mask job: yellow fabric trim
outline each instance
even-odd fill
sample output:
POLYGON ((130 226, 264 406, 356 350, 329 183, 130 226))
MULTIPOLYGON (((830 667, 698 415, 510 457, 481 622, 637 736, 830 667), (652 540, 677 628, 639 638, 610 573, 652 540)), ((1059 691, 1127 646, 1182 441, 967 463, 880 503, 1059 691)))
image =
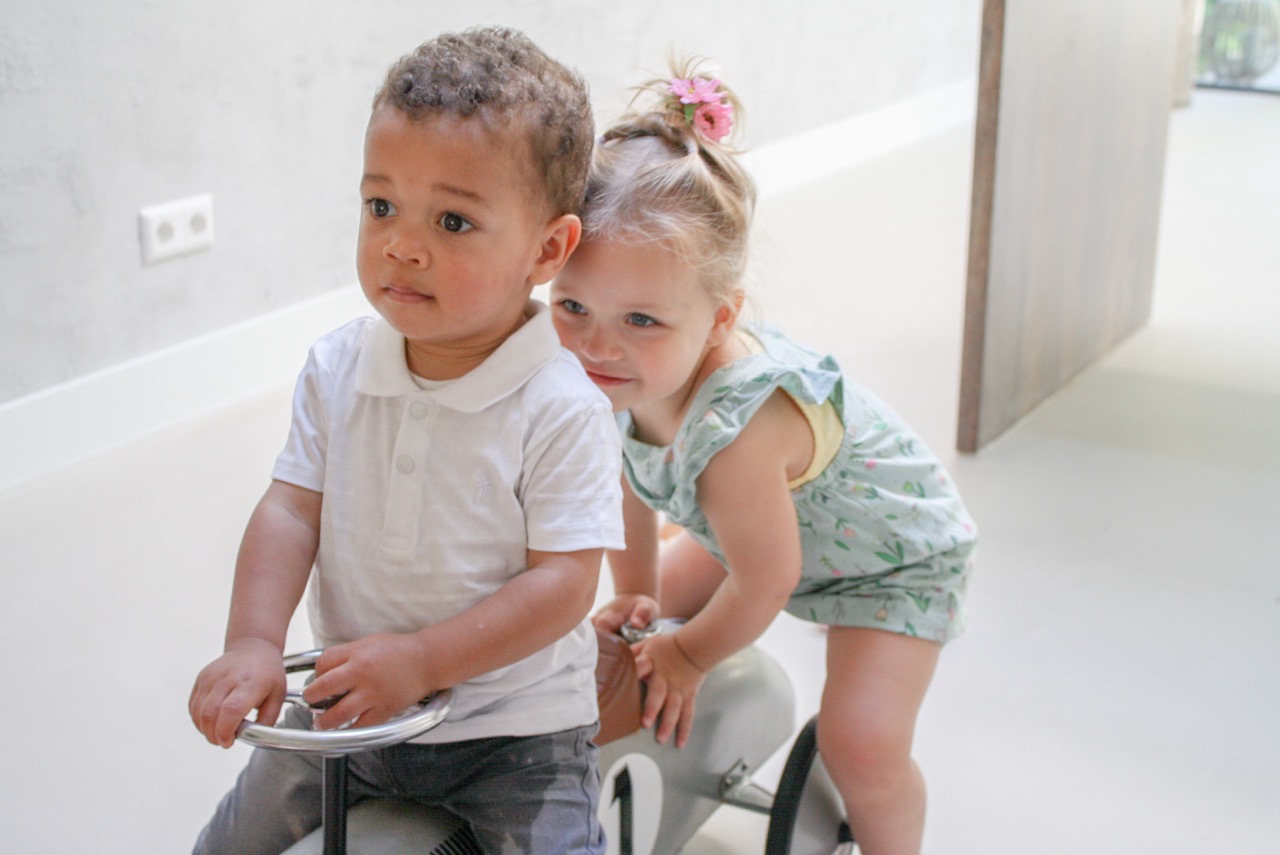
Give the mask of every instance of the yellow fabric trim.
MULTIPOLYGON (((838 453, 843 440, 844 426, 831 400, 816 405, 799 400, 784 388, 780 390, 789 396, 808 422, 814 438, 814 453, 809 465, 802 474, 788 483, 788 490, 794 490, 813 480, 824 471, 838 453)), ((764 351, 755 337, 740 329, 738 337, 753 355, 764 351)))
POLYGON ((820 475, 835 458, 843 442, 844 426, 832 402, 828 400, 818 405, 797 401, 793 396, 793 400, 807 419, 814 434, 814 455, 807 470, 788 484, 788 489, 793 490, 813 480, 820 475))

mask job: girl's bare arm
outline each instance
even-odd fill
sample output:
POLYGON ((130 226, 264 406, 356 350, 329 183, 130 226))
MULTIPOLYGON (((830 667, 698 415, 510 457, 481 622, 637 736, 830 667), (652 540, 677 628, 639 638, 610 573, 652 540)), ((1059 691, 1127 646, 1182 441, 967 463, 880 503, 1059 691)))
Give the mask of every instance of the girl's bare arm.
POLYGON ((724 659, 752 643, 765 631, 789 598, 800 578, 801 558, 799 527, 787 482, 793 472, 804 470, 812 456, 812 435, 806 421, 789 399, 778 393, 766 403, 737 438, 715 456, 698 480, 698 499, 729 565, 729 572, 706 605, 673 635, 651 639, 641 646, 638 664, 643 673, 659 673, 659 679, 650 678, 644 723, 653 724, 662 710, 657 736, 661 742, 674 732, 678 744, 683 744, 692 725, 694 700, 703 674, 724 659))

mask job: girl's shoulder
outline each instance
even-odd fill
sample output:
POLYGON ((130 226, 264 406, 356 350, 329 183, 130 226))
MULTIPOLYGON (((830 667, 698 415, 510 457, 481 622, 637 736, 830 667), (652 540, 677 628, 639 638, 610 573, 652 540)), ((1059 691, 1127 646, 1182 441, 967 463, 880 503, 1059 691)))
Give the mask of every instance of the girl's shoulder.
MULTIPOLYGON (((745 327, 738 332, 749 351, 747 355, 721 367, 706 379, 690 409, 690 416, 713 411, 727 417, 735 413, 741 414, 743 424, 777 389, 782 389, 798 401, 809 404, 821 404, 831 397, 842 380, 840 368, 833 357, 821 354, 794 342, 775 327, 761 324, 745 327)), ((686 418, 685 429, 693 429, 697 422, 686 418)))
POLYGON ((697 481, 713 458, 733 442, 780 388, 798 401, 815 404, 839 398, 841 375, 836 361, 795 344, 773 327, 753 326, 742 330, 749 353, 715 369, 700 387, 671 445, 662 447, 648 445, 633 437, 629 414, 619 413, 619 425, 623 434, 624 466, 633 488, 647 504, 662 509, 685 523, 697 519, 697 481))
POLYGON ((841 379, 839 367, 833 359, 797 345, 772 326, 751 326, 740 331, 747 344, 748 354, 717 369, 704 381, 686 415, 667 459, 679 462, 686 478, 695 478, 714 455, 737 438, 766 403, 780 390, 802 403, 818 405, 837 395, 841 379))

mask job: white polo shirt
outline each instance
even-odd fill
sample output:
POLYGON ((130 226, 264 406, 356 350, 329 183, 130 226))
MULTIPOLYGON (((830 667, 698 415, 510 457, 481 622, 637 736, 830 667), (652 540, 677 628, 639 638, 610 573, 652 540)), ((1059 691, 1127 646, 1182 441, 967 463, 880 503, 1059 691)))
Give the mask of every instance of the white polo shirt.
MULTIPOLYGON (((432 390, 422 389, 407 369, 404 338, 381 319, 367 318, 349 323, 315 342, 297 384, 290 437, 272 472, 275 479, 323 493, 320 546, 308 593, 309 615, 317 646, 329 646, 381 632, 412 632, 468 609, 526 569, 526 549, 561 553, 588 548, 624 548, 620 485, 620 441, 609 403, 557 338, 546 305, 530 300, 526 322, 484 362, 464 376, 432 390)), ((573 632, 531 657, 458 685, 454 708, 446 721, 415 742, 442 742, 500 735, 533 735, 585 725, 596 721, 595 635, 586 619, 573 632)))

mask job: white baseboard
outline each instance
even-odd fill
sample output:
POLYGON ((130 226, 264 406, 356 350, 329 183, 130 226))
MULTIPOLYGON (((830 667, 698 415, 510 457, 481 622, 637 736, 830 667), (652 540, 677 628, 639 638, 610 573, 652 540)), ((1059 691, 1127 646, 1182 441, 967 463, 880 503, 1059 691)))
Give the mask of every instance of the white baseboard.
POLYGON ((313 339, 350 319, 371 311, 359 288, 353 286, 325 294, 1 405, 0 415, 0 491, 144 437, 172 425, 194 418, 284 383, 293 383, 313 339))
MULTIPOLYGON (((359 289, 353 285, 4 404, 0 408, 0 490, 7 489, 269 389, 293 381, 311 342, 319 335, 369 310, 359 289)), ((878 155, 928 137, 974 118, 977 79, 971 78, 747 152, 745 164, 756 179, 762 200, 844 171, 878 155)))

